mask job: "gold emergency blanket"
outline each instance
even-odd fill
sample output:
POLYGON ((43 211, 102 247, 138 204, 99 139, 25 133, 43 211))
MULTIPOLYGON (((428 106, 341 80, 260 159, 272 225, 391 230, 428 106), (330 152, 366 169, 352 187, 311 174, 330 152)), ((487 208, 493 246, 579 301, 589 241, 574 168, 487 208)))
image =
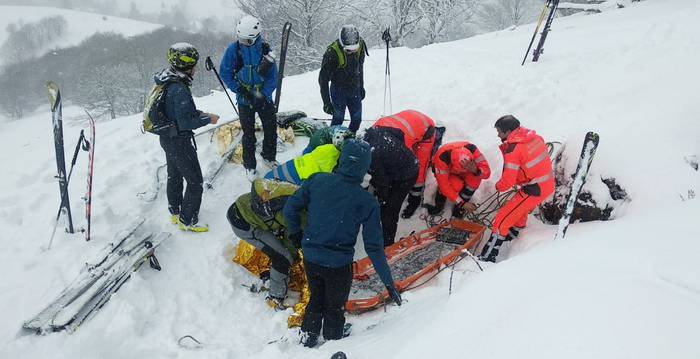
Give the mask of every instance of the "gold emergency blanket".
MULTIPOLYGON (((291 265, 290 269, 289 284, 289 289, 300 292, 300 301, 293 306, 294 313, 288 317, 288 328, 301 326, 304 316, 306 307, 310 299, 310 291, 307 282, 300 253, 300 259, 291 265)), ((240 240, 233 261, 245 268, 259 278, 260 274, 270 269, 270 261, 268 257, 253 246, 242 240, 240 240)))
MULTIPOLYGON (((228 150, 233 142, 239 138, 242 132, 240 121, 234 121, 226 125, 219 127, 216 131, 217 147, 219 155, 224 155, 228 150)), ((278 127, 277 130, 278 138, 278 142, 283 141, 281 142, 293 144, 294 142, 294 132, 292 127, 285 129, 278 127)), ((231 162, 241 164, 242 162, 242 146, 240 140, 230 160, 231 162)), ((256 132, 262 130, 261 126, 257 121, 255 125, 256 132)))

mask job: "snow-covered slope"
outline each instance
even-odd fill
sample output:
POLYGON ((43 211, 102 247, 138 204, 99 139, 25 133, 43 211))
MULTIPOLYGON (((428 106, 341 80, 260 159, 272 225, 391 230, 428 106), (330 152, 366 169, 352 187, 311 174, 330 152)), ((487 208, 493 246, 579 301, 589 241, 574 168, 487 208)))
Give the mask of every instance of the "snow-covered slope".
MULTIPOLYGON (((698 91, 700 52, 700 3, 694 0, 648 0, 623 10, 556 20, 540 62, 519 65, 534 25, 418 49, 391 49, 394 112, 408 108, 419 109, 447 126, 447 140, 468 139, 478 145, 496 172, 476 193, 480 199, 491 194, 502 163, 493 123, 500 115, 512 113, 549 140, 567 142, 566 155, 577 157, 585 131, 596 130, 602 138, 588 181, 596 196, 606 197, 605 191, 593 184, 599 176, 616 177, 632 200, 615 214, 615 221, 571 225, 565 241, 551 242, 556 229, 532 218, 507 259, 480 272, 465 259, 455 269, 451 293, 448 297, 449 272, 422 288, 405 294, 405 305, 349 318, 356 325, 352 337, 311 350, 300 347, 286 328, 286 313, 269 311, 260 295, 249 293, 242 285, 255 281, 249 274, 229 261, 236 241, 225 220, 225 210, 236 197, 250 188, 241 167, 229 166, 213 190, 205 192, 200 218, 212 227, 205 235, 176 232, 168 223, 164 192, 153 205, 140 201, 135 194, 151 184, 153 171, 164 159, 155 137, 138 133, 139 115, 98 124, 93 212, 95 240, 86 244, 80 235, 58 235, 52 250, 44 251, 58 203, 49 114, 0 125, 0 159, 5 170, 0 180, 0 249, 0 305, 4 308, 0 328, 0 357, 105 358, 141 357, 274 358, 325 358, 342 349, 352 358, 419 358, 430 357, 523 358, 700 358, 700 345, 693 338, 700 329, 700 269, 697 264, 700 199, 680 200, 700 187, 700 174, 684 162, 684 156, 700 153, 698 91), (158 249, 163 272, 141 269, 96 316, 73 335, 62 333, 39 337, 19 334, 20 325, 53 299, 91 257, 134 218, 144 216, 174 235, 158 249), (176 339, 189 333, 205 343, 202 350, 188 350, 177 347, 176 339)), ((300 109, 321 117, 316 72, 287 78, 280 110, 300 109)), ((382 113, 384 51, 374 50, 366 63, 365 119, 374 119, 382 113)), ((80 195, 84 187, 85 157, 81 157, 70 189, 77 225, 82 224, 80 195)), ((234 114, 223 93, 196 99, 199 108, 231 118, 234 114)), ((215 165, 215 146, 200 138, 199 153, 205 173, 215 165)), ((69 118, 65 131, 69 153, 84 121, 69 118)), ((419 219, 400 223, 401 234, 425 227, 419 219)), ((297 155, 306 140, 300 139, 294 148, 278 156, 282 161, 297 155)), ((79 113, 67 108, 66 118, 79 113)))
POLYGON ((53 43, 47 45, 45 50, 58 47, 66 47, 76 45, 97 32, 113 32, 128 36, 132 36, 151 31, 161 27, 162 25, 116 17, 99 15, 99 14, 50 7, 28 6, 0 6, 0 45, 8 38, 7 26, 12 23, 33 23, 52 16, 63 16, 68 24, 65 35, 53 43))

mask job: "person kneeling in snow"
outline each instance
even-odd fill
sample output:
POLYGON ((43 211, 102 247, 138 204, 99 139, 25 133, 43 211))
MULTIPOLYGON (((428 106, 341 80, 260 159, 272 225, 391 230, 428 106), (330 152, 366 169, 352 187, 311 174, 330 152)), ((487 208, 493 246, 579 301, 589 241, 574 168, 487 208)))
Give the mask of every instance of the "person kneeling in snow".
POLYGON ((292 183, 299 185, 313 174, 321 172, 332 172, 337 164, 343 144, 346 139, 348 134, 352 135, 350 131, 343 130, 339 125, 333 136, 331 136, 329 144, 321 144, 314 147, 312 151, 307 152, 305 151, 303 155, 288 161, 281 165, 276 167, 267 173, 264 178, 269 179, 275 179, 292 183))
POLYGON ((438 191, 435 196, 435 205, 425 204, 429 214, 436 215, 441 212, 447 199, 454 203, 452 217, 462 218, 466 211, 472 211, 477 207, 469 202, 482 181, 490 177, 490 168, 486 160, 476 146, 466 141, 447 143, 441 146, 432 159, 433 170, 438 186, 438 191))
POLYGON ((268 305, 276 309, 285 309, 283 302, 287 292, 287 280, 290 266, 294 261, 297 251, 285 236, 285 222, 282 213, 282 207, 286 199, 297 190, 298 186, 289 183, 263 179, 257 179, 253 182, 251 192, 241 195, 228 209, 227 218, 235 235, 255 247, 269 257, 271 264, 269 282, 269 293, 266 299, 268 305))
POLYGON ((502 192, 508 191, 514 186, 520 187, 515 196, 499 209, 494 219, 491 236, 481 252, 480 259, 486 261, 495 262, 501 246, 505 242, 515 239, 526 224, 527 218, 530 212, 554 193, 554 178, 552 166, 544 139, 532 130, 521 127, 519 121, 511 115, 507 115, 498 119, 495 124, 499 138, 503 142, 499 147, 503 155, 504 161, 502 177, 495 185, 497 191, 502 192))
POLYGON ((318 173, 308 179, 295 194, 288 199, 283 210, 290 238, 295 246, 302 248, 306 273, 311 295, 301 328, 302 342, 306 347, 315 347, 322 329, 325 340, 336 340, 348 335, 345 330, 344 306, 348 299, 353 277, 352 265, 359 227, 363 226, 363 238, 365 250, 379 276, 385 285, 391 298, 400 306, 401 297, 396 287, 384 253, 378 202, 360 186, 364 176, 369 168, 371 159, 371 148, 366 142, 350 138, 344 145, 337 170, 333 173, 318 173), (308 225, 303 233, 301 227, 301 213, 305 208, 308 215, 308 225))

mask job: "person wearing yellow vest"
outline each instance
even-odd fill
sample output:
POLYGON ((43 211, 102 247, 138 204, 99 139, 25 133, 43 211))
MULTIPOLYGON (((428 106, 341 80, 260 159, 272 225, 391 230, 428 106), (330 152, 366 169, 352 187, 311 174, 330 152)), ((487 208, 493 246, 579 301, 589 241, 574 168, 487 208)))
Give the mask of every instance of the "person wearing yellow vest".
POLYGON ((276 167, 267 173, 264 177, 266 179, 274 179, 289 182, 299 185, 313 174, 321 172, 331 173, 336 166, 340 155, 341 143, 335 144, 327 144, 316 147, 313 151, 288 161, 276 167))
POLYGON ((323 102, 323 111, 333 116, 331 126, 343 124, 346 107, 348 110, 351 118, 349 126, 350 131, 356 133, 360 126, 362 115, 362 101, 365 97, 365 93, 363 77, 363 66, 365 57, 368 53, 364 40, 360 37, 358 29, 353 25, 344 25, 341 29, 337 40, 328 46, 323 58, 318 80, 320 87, 320 92, 323 102))

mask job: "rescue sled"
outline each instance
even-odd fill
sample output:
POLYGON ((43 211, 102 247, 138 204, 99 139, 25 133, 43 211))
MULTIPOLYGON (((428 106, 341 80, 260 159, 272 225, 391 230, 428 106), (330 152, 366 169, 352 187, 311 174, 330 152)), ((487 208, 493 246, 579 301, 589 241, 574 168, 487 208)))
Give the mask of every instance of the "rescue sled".
MULTIPOLYGON (((440 268, 451 264, 462 255, 464 251, 473 251, 478 245, 485 231, 485 227, 479 224, 458 219, 454 219, 447 222, 407 236, 385 249, 387 260, 392 270, 397 290, 401 292, 410 289, 411 285, 421 280, 428 280, 427 275, 436 271, 440 268)), ((347 312, 356 314, 366 312, 382 306, 390 300, 387 291, 375 271, 370 259, 366 257, 353 263, 353 284, 349 298, 346 304, 347 312)))

